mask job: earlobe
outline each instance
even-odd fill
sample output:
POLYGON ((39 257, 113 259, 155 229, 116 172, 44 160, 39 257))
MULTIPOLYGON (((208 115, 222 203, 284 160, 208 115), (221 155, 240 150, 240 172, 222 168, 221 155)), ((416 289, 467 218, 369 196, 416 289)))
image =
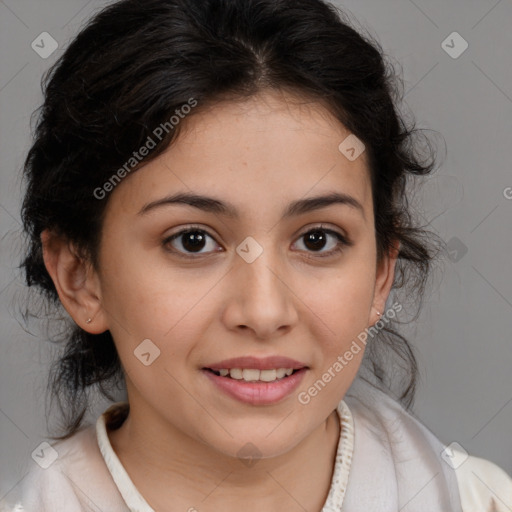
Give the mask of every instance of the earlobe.
POLYGON ((63 306, 73 319, 82 329, 94 334, 102 333, 108 329, 101 304, 100 284, 96 273, 84 259, 79 257, 70 242, 48 230, 44 230, 41 235, 44 262, 47 270, 51 277, 63 306))

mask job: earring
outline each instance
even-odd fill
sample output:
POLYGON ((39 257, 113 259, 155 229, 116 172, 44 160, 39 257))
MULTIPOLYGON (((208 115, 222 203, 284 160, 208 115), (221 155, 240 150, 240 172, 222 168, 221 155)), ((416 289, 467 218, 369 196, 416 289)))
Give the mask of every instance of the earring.
POLYGON ((86 321, 87 324, 91 323, 92 319, 90 318, 89 317, 86 321))
POLYGON ((381 313, 377 311, 377 315, 379 315, 380 317, 381 313))

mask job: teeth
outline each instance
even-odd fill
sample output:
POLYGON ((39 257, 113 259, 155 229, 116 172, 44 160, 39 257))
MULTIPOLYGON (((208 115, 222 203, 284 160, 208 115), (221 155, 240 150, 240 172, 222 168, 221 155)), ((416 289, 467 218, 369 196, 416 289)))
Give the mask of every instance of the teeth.
POLYGON ((286 374, 287 376, 287 370, 283 368, 279 368, 281 369, 276 370, 276 377, 279 378, 283 378, 286 374))
POLYGON ((259 380, 266 382, 271 382, 277 379, 277 370, 273 369, 271 370, 260 370, 259 373, 259 380))
POLYGON ((222 369, 218 370, 221 376, 225 377, 229 375, 232 378, 238 380, 243 380, 249 382, 260 381, 267 382, 271 382, 292 374, 294 370, 291 368, 283 368, 267 370, 233 368, 231 369, 222 369))
POLYGON ((230 377, 238 380, 243 379, 243 370, 239 369, 232 369, 227 371, 229 371, 229 373, 230 377))

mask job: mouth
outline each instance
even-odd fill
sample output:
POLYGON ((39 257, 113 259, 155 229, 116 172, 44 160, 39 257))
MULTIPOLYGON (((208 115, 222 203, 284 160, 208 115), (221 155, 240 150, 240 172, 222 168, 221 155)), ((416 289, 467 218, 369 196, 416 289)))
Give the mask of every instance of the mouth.
POLYGON ((303 380, 309 368, 305 367, 297 368, 283 368, 259 370, 252 368, 225 368, 215 369, 204 367, 201 372, 213 386, 227 396, 240 402, 256 406, 276 404, 294 393, 303 380))
POLYGON ((288 378, 294 374, 304 369, 305 368, 282 368, 262 370, 256 369, 241 369, 243 368, 219 369, 203 368, 203 370, 210 372, 219 377, 246 382, 260 382, 262 383, 277 382, 288 378))

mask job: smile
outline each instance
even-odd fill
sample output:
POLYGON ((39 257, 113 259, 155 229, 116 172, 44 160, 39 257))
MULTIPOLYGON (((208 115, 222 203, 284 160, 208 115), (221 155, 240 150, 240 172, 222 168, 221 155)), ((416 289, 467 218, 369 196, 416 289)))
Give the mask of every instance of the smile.
POLYGON ((303 368, 294 370, 290 368, 283 368, 264 370, 232 368, 233 369, 222 369, 225 375, 221 375, 221 370, 214 370, 203 367, 202 372, 216 388, 226 395, 239 401, 253 405, 268 405, 277 403, 293 393, 298 387, 309 368, 303 368))
POLYGON ((292 368, 283 368, 262 370, 254 369, 231 368, 231 369, 210 370, 214 373, 223 377, 227 377, 238 380, 243 380, 247 382, 261 381, 264 382, 272 382, 283 378, 292 374, 295 370, 292 368))

